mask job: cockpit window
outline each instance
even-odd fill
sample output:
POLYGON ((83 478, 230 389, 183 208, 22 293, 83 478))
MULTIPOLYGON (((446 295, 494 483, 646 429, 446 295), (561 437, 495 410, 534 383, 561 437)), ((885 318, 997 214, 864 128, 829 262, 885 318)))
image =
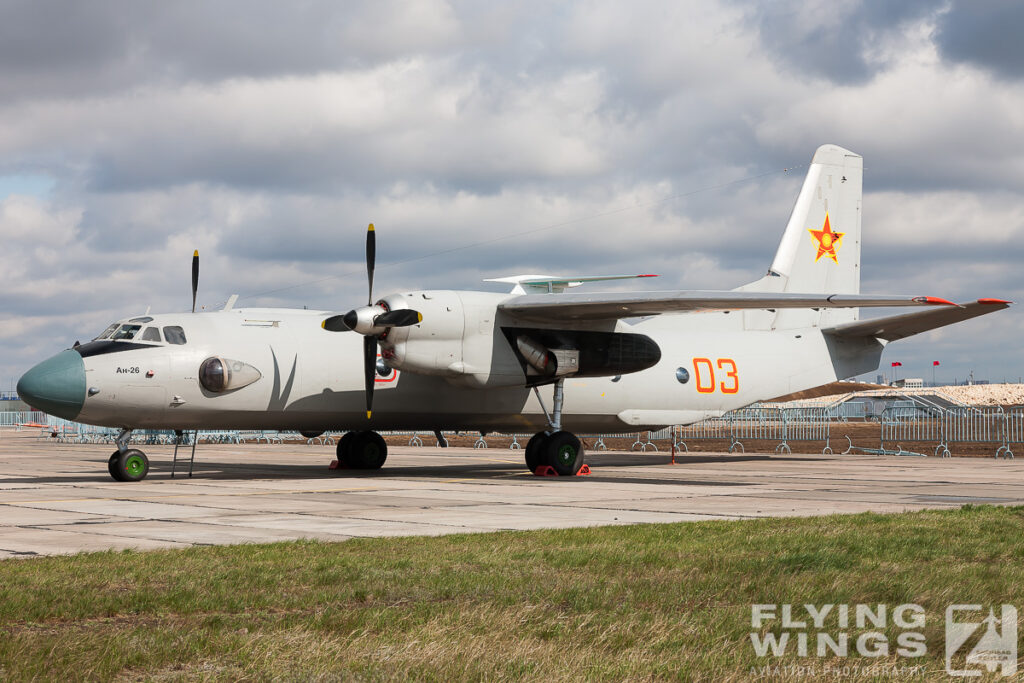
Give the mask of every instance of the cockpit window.
POLYGON ((178 326, 168 326, 163 328, 164 337, 168 343, 172 344, 181 345, 186 344, 186 338, 182 327, 178 326))
POLYGON ((124 324, 111 337, 112 340, 132 340, 141 328, 141 325, 135 324, 124 324))
POLYGON ((113 323, 104 330, 96 339, 97 340, 108 339, 119 326, 119 324, 117 323, 113 323))
POLYGON ((130 319, 129 322, 134 323, 146 323, 150 322, 154 319, 149 316, 141 316, 143 317, 138 317, 130 319))
POLYGON ((162 342, 159 329, 153 326, 145 328, 141 337, 141 341, 162 342))

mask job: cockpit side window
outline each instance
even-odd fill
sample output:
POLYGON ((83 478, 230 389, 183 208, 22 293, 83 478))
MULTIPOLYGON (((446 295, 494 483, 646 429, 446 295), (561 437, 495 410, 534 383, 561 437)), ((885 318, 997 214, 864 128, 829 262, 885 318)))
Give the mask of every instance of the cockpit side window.
POLYGON ((116 340, 132 340, 141 328, 141 325, 135 324, 124 324, 112 335, 111 339, 116 340))
POLYGON ((118 323, 114 323, 110 325, 98 336, 94 339, 97 340, 108 339, 120 325, 118 323))
POLYGON ((160 342, 162 341, 160 334, 159 328, 151 326, 144 329, 141 338, 142 341, 160 342))
POLYGON ((178 326, 167 326, 163 328, 164 337, 169 344, 181 345, 186 344, 186 338, 182 327, 178 326))

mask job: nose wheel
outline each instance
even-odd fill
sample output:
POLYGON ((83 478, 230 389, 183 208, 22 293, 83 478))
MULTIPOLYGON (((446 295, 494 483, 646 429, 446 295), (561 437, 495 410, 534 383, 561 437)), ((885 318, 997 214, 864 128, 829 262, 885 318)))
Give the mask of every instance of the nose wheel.
POLYGON ((127 449, 123 451, 115 451, 108 460, 108 470, 112 478, 117 481, 124 482, 142 481, 148 473, 150 465, 147 456, 141 451, 137 449, 127 449))
POLYGON ((131 482, 140 481, 147 476, 150 466, 147 456, 141 450, 128 448, 132 431, 130 428, 122 428, 115 440, 118 450, 112 453, 108 461, 108 472, 114 480, 122 482, 131 482))

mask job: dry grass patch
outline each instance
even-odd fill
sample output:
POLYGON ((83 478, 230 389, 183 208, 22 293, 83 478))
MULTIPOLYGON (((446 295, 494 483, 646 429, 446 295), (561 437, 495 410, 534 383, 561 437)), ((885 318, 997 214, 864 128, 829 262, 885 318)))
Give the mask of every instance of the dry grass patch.
POLYGON ((300 680, 633 679, 746 680, 753 668, 780 662, 756 657, 749 641, 752 603, 920 603, 928 612, 929 655, 916 663, 942 670, 942 613, 948 603, 970 601, 1024 605, 1024 509, 970 507, 955 511, 613 527, 395 539, 358 539, 334 544, 311 541, 147 552, 112 552, 0 562, 0 668, 9 679, 300 680))

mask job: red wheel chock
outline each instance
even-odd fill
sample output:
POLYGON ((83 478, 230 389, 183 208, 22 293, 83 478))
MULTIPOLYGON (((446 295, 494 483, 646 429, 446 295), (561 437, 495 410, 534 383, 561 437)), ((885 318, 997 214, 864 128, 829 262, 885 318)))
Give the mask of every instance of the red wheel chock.
MULTIPOLYGON (((556 477, 560 476, 556 470, 551 465, 540 465, 534 472, 535 476, 548 477, 556 477)), ((591 474, 591 470, 587 464, 583 464, 582 466, 575 476, 586 476, 591 474)))
POLYGON ((330 471, 331 470, 346 469, 350 469, 347 467, 338 460, 332 460, 329 466, 330 471))

